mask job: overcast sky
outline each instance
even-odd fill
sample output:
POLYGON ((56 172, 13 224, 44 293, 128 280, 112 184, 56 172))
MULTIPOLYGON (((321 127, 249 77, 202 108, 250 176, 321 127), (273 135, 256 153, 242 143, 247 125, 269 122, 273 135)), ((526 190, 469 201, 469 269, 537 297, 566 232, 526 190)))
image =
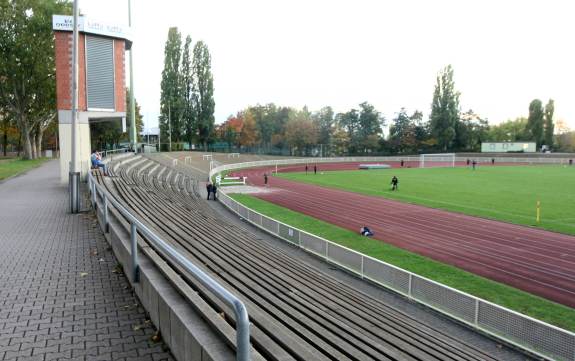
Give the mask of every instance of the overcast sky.
MULTIPOLYGON (((422 0, 374 0, 322 1, 318 0, 258 1, 132 0, 135 95, 142 108, 146 127, 157 126, 164 47, 169 27, 177 26, 184 37, 189 34, 194 42, 201 40, 207 43, 212 57, 217 124, 249 105, 270 103, 296 107, 308 106, 311 111, 331 104, 336 112, 346 111, 364 101, 370 102, 390 120, 401 107, 421 110, 428 116, 437 72, 448 64, 453 64, 455 85, 461 93, 461 110, 472 109, 492 123, 527 115, 529 102, 536 97, 545 103, 551 98, 556 102, 555 120, 562 119, 575 129, 575 22, 573 18, 575 3, 565 0, 482 0, 478 1, 422 0)), ((80 9, 88 16, 107 22, 127 23, 128 0, 80 0, 80 9)))

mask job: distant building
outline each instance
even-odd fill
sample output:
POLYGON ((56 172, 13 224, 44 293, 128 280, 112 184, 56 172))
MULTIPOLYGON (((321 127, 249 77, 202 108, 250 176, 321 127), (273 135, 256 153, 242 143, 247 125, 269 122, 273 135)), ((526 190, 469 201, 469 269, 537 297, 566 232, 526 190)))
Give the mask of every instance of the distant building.
POLYGON ((536 142, 524 142, 518 141, 516 142, 482 142, 481 147, 481 152, 492 153, 520 152, 529 153, 536 153, 536 142))

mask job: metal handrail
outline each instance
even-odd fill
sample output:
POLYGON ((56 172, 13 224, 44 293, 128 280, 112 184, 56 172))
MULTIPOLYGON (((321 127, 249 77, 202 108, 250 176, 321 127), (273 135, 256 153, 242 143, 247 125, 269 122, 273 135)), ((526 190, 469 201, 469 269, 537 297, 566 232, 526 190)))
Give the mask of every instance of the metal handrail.
POLYGON ((130 222, 131 228, 130 235, 131 240, 132 274, 134 282, 139 282, 139 270, 137 254, 137 231, 140 231, 153 246, 161 251, 169 260, 183 268, 198 282, 212 292, 221 300, 233 309, 236 319, 236 360, 241 361, 250 361, 250 342, 249 319, 246 307, 242 301, 222 286, 211 277, 195 265, 173 247, 158 236, 144 224, 133 215, 122 205, 106 190, 94 180, 92 172, 89 172, 88 183, 91 194, 91 198, 93 205, 97 204, 96 192, 103 198, 105 229, 108 229, 108 207, 110 203, 130 222))

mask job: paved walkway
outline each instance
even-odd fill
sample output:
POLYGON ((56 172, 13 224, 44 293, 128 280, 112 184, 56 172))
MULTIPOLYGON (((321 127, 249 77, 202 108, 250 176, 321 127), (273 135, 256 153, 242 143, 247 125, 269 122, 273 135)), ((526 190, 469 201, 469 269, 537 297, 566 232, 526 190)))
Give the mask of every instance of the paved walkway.
POLYGON ((91 214, 68 215, 68 198, 66 188, 59 184, 58 162, 51 161, 39 168, 0 184, 0 360, 172 360, 170 354, 163 350, 163 344, 150 341, 155 332, 130 288, 126 277, 116 269, 117 262, 91 214))

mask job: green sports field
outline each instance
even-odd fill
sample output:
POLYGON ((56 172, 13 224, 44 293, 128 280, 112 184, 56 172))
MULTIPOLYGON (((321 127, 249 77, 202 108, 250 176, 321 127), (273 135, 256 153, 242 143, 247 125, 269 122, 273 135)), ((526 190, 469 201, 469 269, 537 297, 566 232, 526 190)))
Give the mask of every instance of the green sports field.
POLYGON ((546 229, 575 235, 575 166, 483 166, 473 170, 467 167, 445 168, 414 168, 371 170, 337 171, 325 172, 314 175, 302 173, 280 173, 276 176, 288 179, 370 195, 383 197, 467 214, 495 219, 518 224, 536 226, 546 229), (399 191, 392 192, 389 184, 393 175, 399 177, 399 191), (541 219, 539 224, 536 220, 537 201, 541 204, 541 219))

